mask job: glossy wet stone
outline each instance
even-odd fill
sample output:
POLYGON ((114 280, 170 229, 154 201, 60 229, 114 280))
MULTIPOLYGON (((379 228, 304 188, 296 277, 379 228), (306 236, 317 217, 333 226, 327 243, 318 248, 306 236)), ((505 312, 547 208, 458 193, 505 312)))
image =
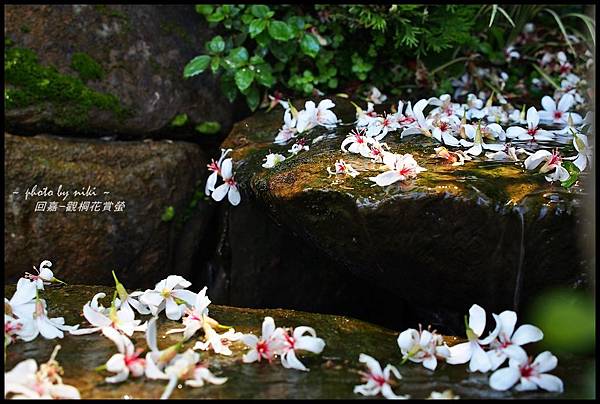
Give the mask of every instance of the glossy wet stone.
MULTIPOLYGON (((579 227, 582 189, 578 186, 569 190, 547 183, 543 177, 524 170, 519 164, 496 162, 469 162, 463 166, 453 167, 432 156, 438 143, 422 136, 412 136, 401 140, 398 132, 388 134, 384 140, 395 153, 412 153, 421 166, 428 168, 415 180, 383 187, 375 186, 367 177, 378 175, 380 166, 356 154, 343 153, 339 146, 354 125, 346 124, 333 131, 315 130, 303 136, 311 148, 269 170, 261 166, 269 152, 291 155, 287 151, 292 143, 282 146, 272 143, 283 121, 283 109, 279 108, 269 113, 260 112, 236 125, 221 147, 234 149, 231 156, 236 162, 236 179, 242 192, 242 203, 230 211, 229 222, 249 205, 255 204, 277 223, 307 241, 310 253, 326 255, 352 273, 425 312, 427 318, 444 318, 446 328, 458 332, 462 327, 462 315, 474 301, 491 310, 499 311, 523 307, 534 293, 547 287, 579 284, 588 265, 579 248, 580 237, 588 237, 579 227), (329 176, 327 171, 340 157, 360 172, 359 177, 329 176), (323 136, 321 141, 311 144, 318 136, 323 136)), ((335 113, 345 122, 354 122, 354 109, 347 100, 335 98, 335 113)), ((235 238, 243 229, 232 226, 228 229, 230 238, 235 238)), ((566 155, 574 155, 572 146, 562 146, 566 155)), ((237 269, 233 264, 228 275, 234 279, 237 269)), ((231 248, 231 255, 235 258, 236 250, 231 248)), ((343 283, 344 271, 338 274, 343 283)), ((253 245, 249 235, 246 244, 253 245)))
MULTIPOLYGON (((246 348, 239 342, 232 345, 233 357, 226 357, 200 351, 202 360, 207 362, 216 375, 230 378, 225 384, 220 386, 210 385, 200 388, 185 387, 174 391, 172 398, 361 398, 353 393, 353 387, 360 383, 358 355, 362 352, 373 356, 383 364, 390 363, 399 366, 401 354, 396 342, 398 332, 346 317, 316 314, 287 310, 259 310, 210 305, 210 315, 223 324, 234 326, 237 331, 259 333, 264 316, 273 316, 276 326, 292 326, 307 325, 315 328, 317 335, 325 340, 326 346, 321 355, 301 354, 301 360, 311 371, 305 372, 285 369, 276 361, 272 364, 265 363, 243 364, 241 358, 246 348)), ((159 398, 167 382, 133 379, 120 384, 108 384, 103 381, 108 372, 95 372, 94 368, 105 363, 116 350, 113 343, 99 334, 80 336, 67 335, 64 339, 46 340, 40 337, 28 344, 20 341, 8 347, 4 371, 12 369, 18 362, 28 358, 35 358, 39 364, 46 361, 57 343, 62 346, 57 358, 64 369, 63 383, 77 386, 83 398, 159 398)), ((552 373, 562 378, 565 385, 565 393, 561 395, 542 392, 520 393, 490 391, 488 384, 489 374, 468 374, 465 365, 440 364, 435 372, 431 372, 416 364, 408 363, 399 368, 403 378, 394 389, 397 394, 409 394, 414 398, 425 398, 433 391, 451 390, 463 398, 577 398, 585 394, 583 377, 593 364, 591 359, 572 357, 559 357, 559 366, 552 373)), ((108 287, 74 285, 60 288, 48 288, 42 295, 47 299, 50 316, 64 316, 67 324, 82 323, 82 327, 88 327, 80 313, 82 306, 98 292, 112 293, 113 289, 108 287)), ((158 344, 161 349, 177 341, 177 337, 164 334, 166 330, 179 327, 179 323, 167 320, 164 313, 160 315, 158 344)), ((146 348, 144 333, 135 333, 133 339, 136 347, 146 348)), ((14 291, 14 285, 5 287, 5 293, 10 297, 14 291)), ((455 343, 456 338, 445 337, 449 344, 455 343)), ((195 344, 193 339, 186 346, 195 344)))

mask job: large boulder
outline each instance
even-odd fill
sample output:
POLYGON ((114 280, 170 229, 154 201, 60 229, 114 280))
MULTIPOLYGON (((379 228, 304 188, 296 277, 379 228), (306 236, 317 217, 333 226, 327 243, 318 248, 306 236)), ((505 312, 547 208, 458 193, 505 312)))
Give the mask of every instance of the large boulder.
POLYGON ((202 16, 198 15, 190 5, 7 5, 4 12, 6 41, 5 46, 5 117, 8 130, 14 134, 50 132, 67 135, 118 135, 122 137, 137 138, 164 136, 171 132, 180 137, 200 136, 193 130, 194 124, 217 121, 223 134, 228 133, 232 123, 232 107, 220 92, 218 80, 209 72, 187 80, 183 79, 183 69, 187 62, 205 51, 203 44, 213 36, 202 16), (186 114, 188 131, 175 130, 171 125, 175 116, 186 114))
POLYGON ((77 283, 111 284, 113 269, 135 286, 154 286, 155 279, 169 273, 190 274, 195 268, 194 258, 206 232, 213 208, 202 199, 203 183, 206 177, 206 158, 198 146, 187 142, 158 141, 114 142, 46 136, 25 137, 5 134, 5 278, 14 280, 45 259, 52 261, 58 277, 77 283), (122 211, 117 208, 119 202, 125 202, 122 211), (78 203, 73 211, 71 203, 78 203))
MULTIPOLYGON (((310 372, 282 368, 279 361, 244 364, 241 359, 247 348, 239 340, 231 345, 232 356, 217 355, 213 352, 200 352, 202 361, 216 376, 229 378, 223 385, 207 384, 199 388, 183 387, 174 389, 171 398, 246 399, 323 399, 358 398, 363 397, 352 392, 355 386, 364 383, 359 372, 366 370, 358 361, 359 355, 365 353, 377 359, 384 366, 389 363, 398 367, 403 378, 392 388, 398 394, 407 394, 416 399, 426 399, 432 391, 441 392, 449 388, 463 399, 488 398, 581 398, 589 395, 584 374, 594 367, 594 360, 587 357, 560 355, 558 367, 550 372, 563 379, 565 394, 550 393, 542 391, 524 392, 511 391, 507 392, 493 391, 488 384, 489 374, 467 372, 467 365, 450 365, 440 362, 434 372, 427 370, 420 364, 409 362, 401 366, 402 355, 396 341, 398 332, 346 317, 277 309, 262 310, 209 305, 210 317, 241 332, 260 335, 262 322, 265 316, 273 317, 277 327, 311 326, 326 344, 320 355, 300 351, 297 356, 310 372)), ((40 336, 32 342, 17 341, 6 349, 5 373, 21 361, 32 358, 39 364, 46 362, 57 343, 62 346, 56 358, 64 369, 63 382, 78 388, 82 398, 102 399, 133 398, 159 398, 166 387, 167 380, 150 380, 144 377, 131 378, 120 384, 107 384, 103 378, 115 374, 93 369, 104 364, 117 351, 115 344, 99 333, 78 336, 65 334, 64 339, 46 340, 40 336)), ((81 324, 80 329, 89 327, 80 314, 83 305, 100 291, 111 297, 115 288, 73 285, 68 287, 46 288, 43 294, 48 303, 49 317, 63 316, 68 325, 81 324)), ((181 322, 167 320, 163 312, 158 319, 158 347, 163 349, 178 342, 181 334, 164 335, 168 329, 181 328, 181 322)), ((136 348, 147 349, 144 333, 135 331, 132 338, 136 348)), ((185 343, 183 349, 191 348, 196 341, 204 338, 201 330, 185 343)), ((449 345, 460 341, 455 337, 448 336, 444 338, 449 345)), ((14 291, 14 286, 10 284, 5 291, 9 297, 14 291)), ((105 306, 110 305, 107 298, 100 301, 105 306)), ((151 316, 137 316, 145 321, 151 316)))
MULTIPOLYGON (((336 274, 342 284, 348 272, 368 281, 364 288, 378 297, 381 289, 425 314, 423 318, 444 318, 445 326, 458 331, 463 327, 462 315, 474 302, 497 312, 507 309, 518 309, 543 288, 584 284, 588 264, 579 245, 587 233, 577 225, 582 220, 580 208, 582 189, 579 185, 568 191, 546 182, 542 176, 525 172, 518 164, 480 161, 454 167, 432 156, 436 144, 423 136, 401 138, 397 132, 384 138, 394 153, 412 153, 419 164, 427 169, 415 180, 384 187, 375 186, 367 177, 378 175, 380 166, 358 155, 341 152, 340 143, 353 126, 342 126, 302 152, 269 170, 261 166, 268 151, 289 156, 290 145, 278 146, 272 142, 283 121, 281 109, 268 113, 260 112, 236 125, 221 147, 234 149, 230 156, 236 161, 236 179, 242 192, 242 203, 229 214, 230 235, 236 219, 235 211, 243 208, 244 204, 256 204, 285 229, 286 234, 296 234, 311 246, 300 251, 329 257, 345 269, 336 274), (327 175, 327 167, 333 167, 336 159, 343 159, 361 172, 357 178, 327 175)), ((233 247, 236 238, 231 236, 230 277, 234 277, 247 253, 233 247)), ((347 100, 337 98, 335 112, 346 122, 354 121, 354 109, 347 100)), ((309 143, 324 131, 316 129, 305 137, 309 143)), ((314 271, 333 271, 340 267, 324 264, 314 271)), ((259 279, 270 278, 268 272, 259 279)), ((252 281, 244 283, 249 290, 252 281)))

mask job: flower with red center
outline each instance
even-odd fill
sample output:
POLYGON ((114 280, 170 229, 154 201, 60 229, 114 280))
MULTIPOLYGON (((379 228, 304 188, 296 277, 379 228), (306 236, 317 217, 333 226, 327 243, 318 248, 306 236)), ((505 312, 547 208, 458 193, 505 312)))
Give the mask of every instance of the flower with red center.
POLYGON ((331 168, 327 166, 327 170, 330 175, 342 174, 346 174, 355 177, 360 173, 349 164, 345 163, 345 161, 340 159, 336 161, 335 166, 335 171, 331 170, 331 168))
POLYGON ((396 367, 389 364, 382 370, 378 361, 371 356, 361 353, 359 357, 359 362, 366 364, 368 370, 367 372, 359 371, 362 381, 367 382, 362 385, 358 385, 354 387, 354 393, 366 396, 374 396, 381 394, 388 399, 408 399, 409 395, 396 395, 391 388, 391 384, 395 382, 391 379, 392 375, 398 380, 403 379, 396 367))
POLYGON ((570 176, 569 172, 562 166, 562 158, 557 149, 552 153, 547 150, 539 150, 528 157, 524 162, 525 168, 528 170, 534 170, 544 161, 543 165, 539 170, 540 173, 544 174, 554 170, 554 172, 546 176, 546 180, 550 182, 557 181, 566 181, 570 176))
POLYGON ((265 317, 262 326, 262 336, 259 338, 252 334, 244 334, 241 339, 241 341, 252 349, 243 356, 243 363, 249 363, 259 361, 264 358, 271 362, 273 358, 280 350, 283 344, 283 329, 279 328, 275 328, 275 324, 272 317, 265 317))
POLYGON ((539 112, 539 118, 543 121, 561 125, 568 125, 569 115, 573 125, 579 125, 584 120, 579 114, 569 111, 575 103, 574 97, 570 93, 566 93, 556 102, 549 96, 544 96, 541 102, 544 109, 539 112))
POLYGON ((493 389, 502 391, 507 390, 517 384, 516 391, 524 391, 535 390, 539 388, 552 392, 563 392, 563 383, 561 379, 555 376, 545 373, 557 367, 557 358, 548 351, 543 352, 537 356, 533 362, 527 356, 524 350, 519 355, 510 358, 508 367, 502 368, 495 371, 490 377, 489 384, 493 389))
POLYGON ((425 171, 427 169, 420 167, 411 154, 400 155, 391 153, 384 155, 383 161, 389 170, 374 177, 369 177, 370 180, 375 182, 378 186, 386 186, 398 181, 404 181, 416 177, 418 173, 425 171))
POLYGON ((500 324, 500 328, 497 338, 490 343, 490 349, 487 353, 492 365, 491 370, 496 370, 508 358, 518 358, 526 354, 521 346, 530 343, 542 340, 543 334, 539 328, 532 325, 526 324, 522 325, 514 331, 517 319, 517 314, 513 311, 508 310, 503 312, 497 317, 500 324))
POLYGON ((365 157, 369 157, 370 151, 369 144, 373 142, 372 138, 366 136, 366 130, 363 128, 356 128, 350 132, 350 133, 343 141, 341 145, 341 150, 344 152, 348 152, 360 154, 365 157), (347 144, 350 146, 346 149, 347 144))
POLYGON ((516 138, 516 140, 533 141, 547 141, 555 139, 553 133, 542 129, 538 127, 540 117, 537 111, 534 107, 530 107, 527 111, 527 129, 516 126, 509 127, 506 131, 506 137, 511 138, 516 138))
POLYGON ((304 371, 309 371, 302 362, 300 362, 296 355, 296 351, 308 351, 314 353, 321 353, 325 346, 325 343, 323 339, 316 337, 316 332, 312 327, 301 326, 291 330, 287 331, 283 333, 284 341, 281 351, 281 363, 286 368, 291 368, 304 371))
POLYGON ((232 151, 232 149, 221 149, 221 155, 217 163, 213 158, 211 163, 207 165, 208 169, 212 172, 207 180, 205 188, 205 194, 210 195, 212 191, 214 191, 216 183, 218 176, 222 175, 221 172, 221 165, 225 157, 228 153, 232 151))

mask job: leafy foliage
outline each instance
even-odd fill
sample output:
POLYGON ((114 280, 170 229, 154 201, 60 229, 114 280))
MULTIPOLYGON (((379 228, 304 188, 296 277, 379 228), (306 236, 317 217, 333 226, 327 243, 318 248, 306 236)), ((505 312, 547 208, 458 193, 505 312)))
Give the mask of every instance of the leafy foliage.
POLYGON ((397 95, 410 82, 416 83, 407 87, 422 87, 431 89, 452 87, 448 77, 441 78, 434 73, 441 73, 458 77, 467 65, 479 57, 487 58, 491 64, 506 64, 504 50, 522 30, 525 23, 537 19, 564 32, 563 26, 558 27, 554 21, 559 15, 568 16, 574 22, 578 19, 590 24, 581 13, 582 6, 555 8, 536 6, 426 5, 240 5, 197 5, 196 10, 221 35, 217 35, 205 44, 205 53, 192 59, 184 69, 184 78, 190 78, 210 69, 213 74, 219 74, 221 89, 231 102, 241 93, 252 110, 257 108, 264 93, 275 86, 291 93, 307 96, 317 93, 337 91, 354 92, 364 81, 397 95), (469 56, 457 57, 459 53, 469 56))

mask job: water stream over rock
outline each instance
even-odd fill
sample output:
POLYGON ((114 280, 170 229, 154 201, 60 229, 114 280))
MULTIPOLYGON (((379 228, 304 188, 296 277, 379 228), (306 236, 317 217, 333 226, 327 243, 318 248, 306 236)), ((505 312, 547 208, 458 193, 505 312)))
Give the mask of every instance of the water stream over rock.
MULTIPOLYGON (((316 129, 303 136, 311 148, 292 157, 287 151, 293 142, 286 145, 273 144, 273 140, 282 122, 282 110, 277 109, 269 113, 260 112, 236 125, 221 147, 234 149, 230 156, 236 161, 236 180, 242 193, 242 204, 231 209, 222 228, 232 245, 225 254, 231 262, 221 273, 230 285, 244 277, 244 290, 258 290, 264 279, 282 280, 278 286, 294 298, 296 291, 314 288, 309 278, 305 283, 285 283, 290 269, 276 264, 267 271, 263 262, 249 268, 248 261, 255 259, 263 241, 235 219, 242 216, 255 217, 254 221, 272 221, 298 239, 300 253, 324 257, 323 262, 336 264, 305 269, 308 273, 329 272, 343 285, 346 278, 362 279, 362 292, 368 296, 386 295, 421 311, 420 319, 444 319, 442 328, 457 333, 462 329, 462 314, 475 302, 496 312, 525 305, 534 292, 553 286, 570 286, 584 275, 587 265, 578 246, 581 197, 585 191, 578 185, 568 190, 546 182, 542 175, 525 171, 521 164, 480 160, 454 167, 432 156, 438 143, 423 136, 400 137, 399 132, 390 133, 383 139, 394 153, 411 153, 426 170, 414 180, 383 187, 376 186, 367 177, 378 175, 380 166, 358 155, 342 152, 339 146, 354 125, 345 124, 332 131, 316 129), (361 173, 356 178, 328 175, 327 171, 340 157, 361 173), (270 152, 284 154, 288 159, 270 169, 263 168, 264 157, 270 152)), ((345 123, 354 121, 354 108, 347 100, 336 98, 335 112, 345 123)), ((216 296, 217 301, 237 305, 240 299, 232 293, 216 296)), ((287 307, 285 300, 275 296, 262 307, 287 307)), ((542 147, 559 147, 568 155, 574 154, 570 145, 554 143, 542 147)))

